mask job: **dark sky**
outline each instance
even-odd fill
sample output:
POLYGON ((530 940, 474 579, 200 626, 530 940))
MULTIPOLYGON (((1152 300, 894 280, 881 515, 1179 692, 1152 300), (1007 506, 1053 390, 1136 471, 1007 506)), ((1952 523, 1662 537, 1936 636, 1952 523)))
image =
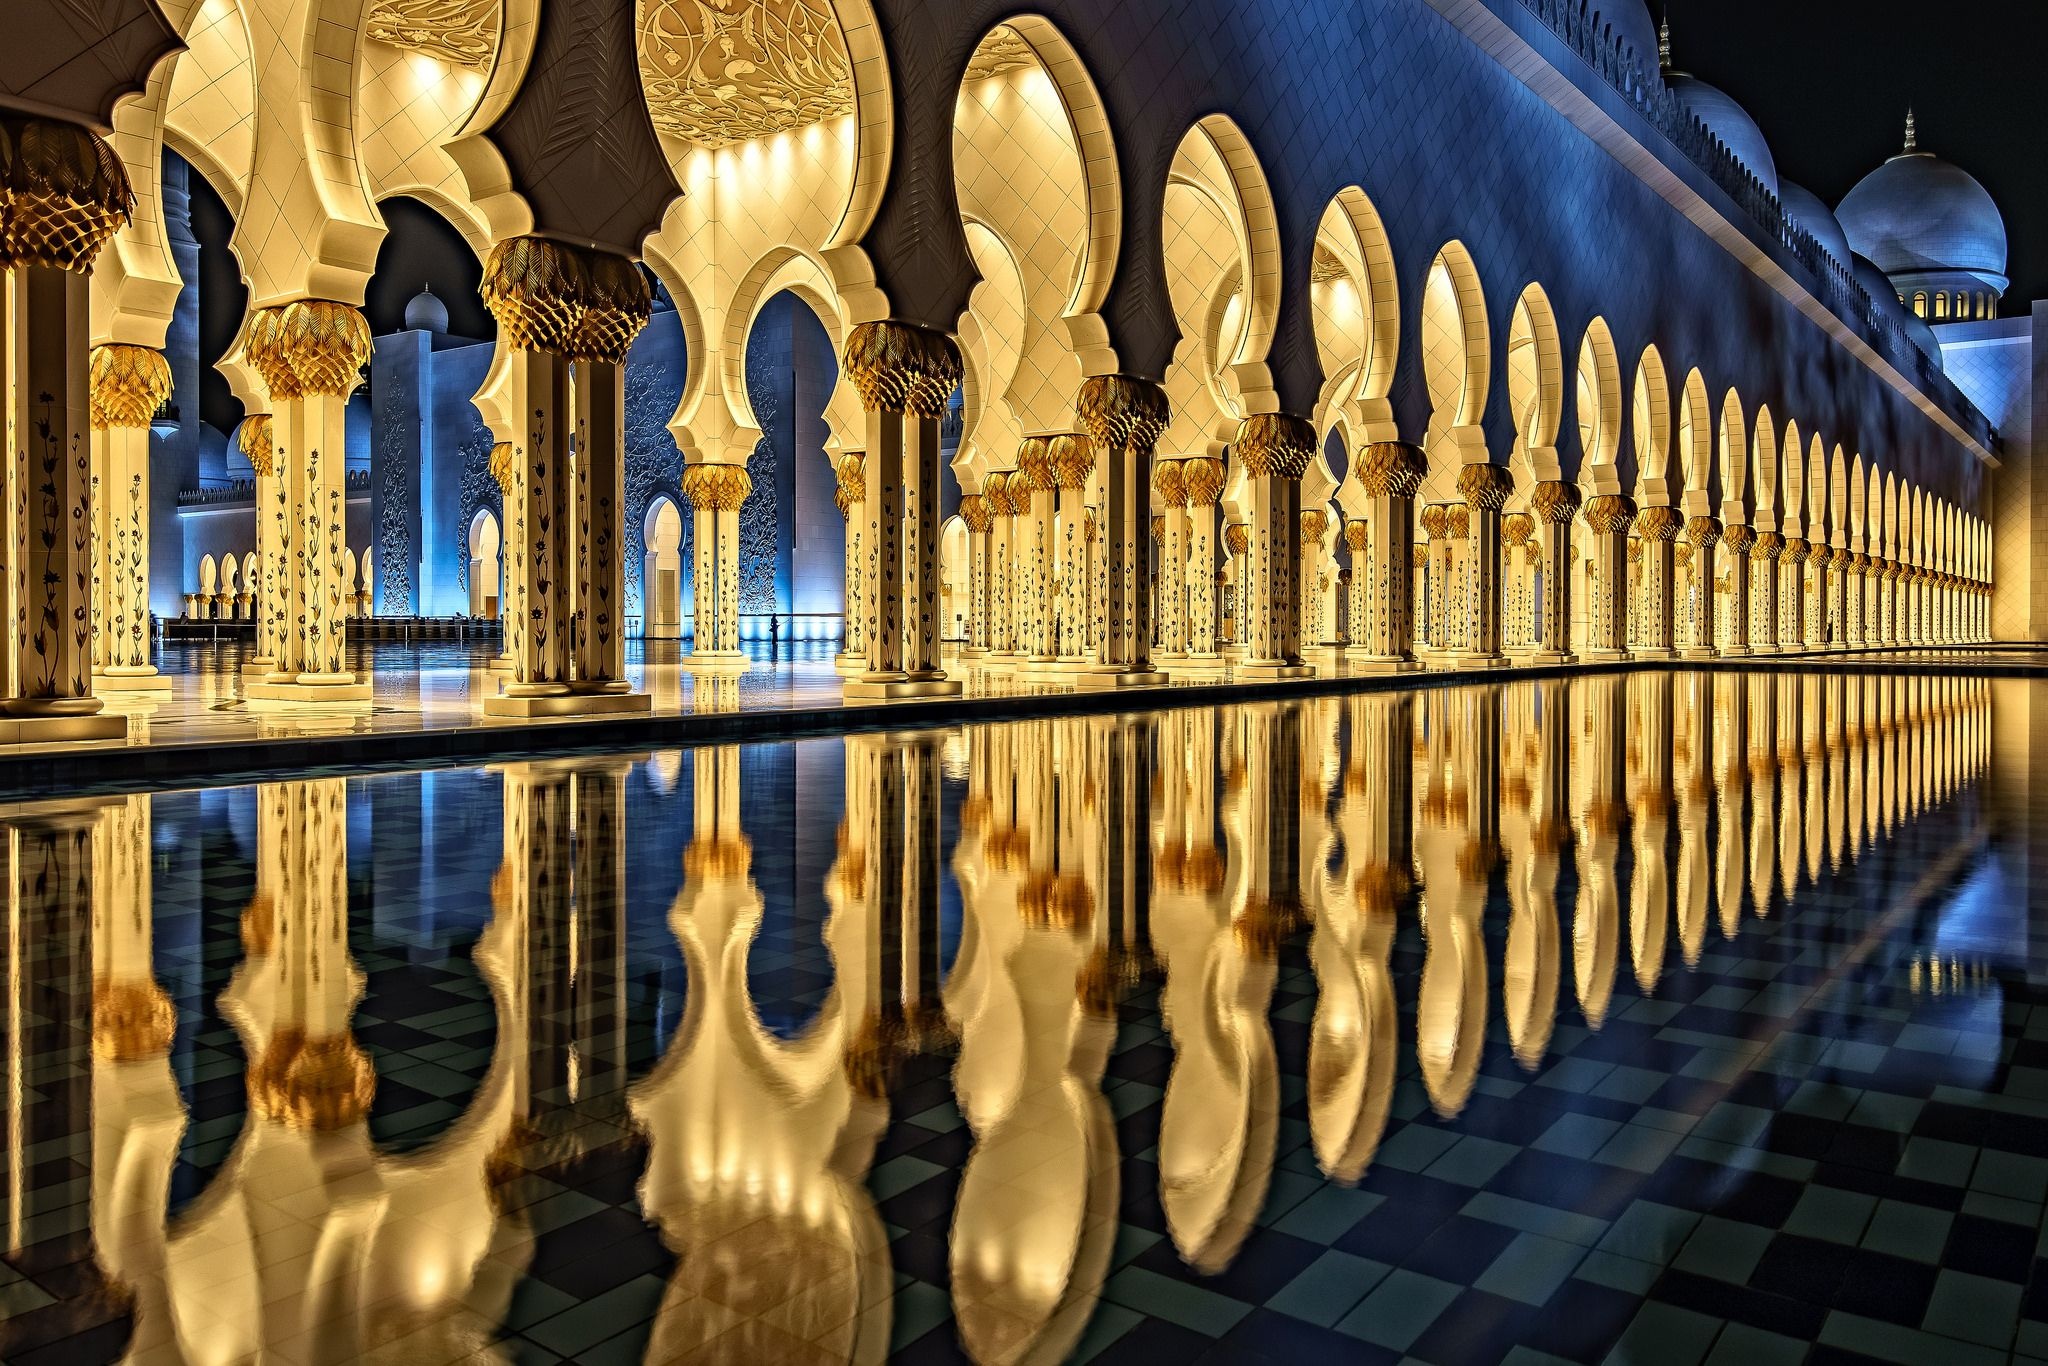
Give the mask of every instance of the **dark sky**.
MULTIPOLYGON (((2025 313, 2035 297, 2048 296, 2048 82, 2040 73, 2048 47, 2048 0, 1669 0, 1675 65, 1724 89, 1747 109, 1765 133, 1780 173, 1834 206, 1862 176, 1901 149, 1906 106, 1917 110, 1920 146, 1972 173, 1989 190, 2004 214, 2010 245, 2005 313, 2025 313)), ((1663 0, 1650 0, 1653 13, 1661 13, 1663 0)))

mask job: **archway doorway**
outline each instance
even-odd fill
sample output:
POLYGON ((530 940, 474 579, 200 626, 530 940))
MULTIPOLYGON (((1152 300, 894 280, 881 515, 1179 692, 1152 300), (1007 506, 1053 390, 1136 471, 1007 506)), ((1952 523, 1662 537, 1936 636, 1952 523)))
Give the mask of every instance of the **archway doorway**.
POLYGON ((501 531, 496 516, 487 508, 478 511, 472 520, 468 535, 469 557, 468 573, 469 593, 469 614, 473 617, 492 619, 499 616, 501 595, 500 564, 501 531))
POLYGON ((643 541, 645 548, 643 587, 645 603, 645 635, 650 638, 680 638, 682 631, 682 567, 681 550, 683 525, 678 506, 666 496, 659 496, 650 504, 644 520, 643 541))

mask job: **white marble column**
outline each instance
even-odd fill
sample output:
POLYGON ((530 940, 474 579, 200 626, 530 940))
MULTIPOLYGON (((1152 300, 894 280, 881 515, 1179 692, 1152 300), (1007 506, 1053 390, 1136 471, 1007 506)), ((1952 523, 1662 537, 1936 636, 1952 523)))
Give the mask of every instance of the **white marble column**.
POLYGON ((1300 657, 1298 590, 1299 481, 1315 451, 1315 430, 1306 420, 1287 414, 1257 414, 1242 423, 1234 453, 1246 471, 1244 484, 1248 510, 1247 578, 1243 585, 1244 661, 1239 672, 1254 678, 1300 677, 1314 673, 1300 657))
POLYGON ((1613 658, 1627 654, 1627 616, 1628 594, 1627 555, 1629 529, 1636 516, 1636 505, 1623 495, 1599 495, 1585 503, 1583 516, 1592 534, 1593 600, 1588 606, 1588 658, 1613 658))
MULTIPOLYGON (((684 466, 680 491, 693 510, 693 593, 694 641, 685 666, 739 671, 747 666, 739 635, 740 558, 739 511, 752 490, 751 477, 745 467, 735 464, 697 463, 684 466)), ((868 579, 856 579, 854 586, 861 591, 859 612, 863 640, 879 606, 868 579)), ((860 500, 849 499, 849 510, 872 511, 864 492, 860 500)), ((864 526, 851 538, 857 546, 865 543, 872 529, 864 526)))
POLYGON ((1224 482, 1223 462, 1204 456, 1183 461, 1183 480, 1187 498, 1188 549, 1186 567, 1188 614, 1188 655, 1181 668, 1215 668, 1220 666, 1217 579, 1218 535, 1218 502, 1224 482))
POLYGON ((149 447, 151 419, 172 390, 171 370, 162 352, 149 347, 115 344, 93 347, 90 357, 93 473, 94 690, 170 692, 171 681, 158 673, 151 660, 150 583, 151 504, 149 447))
POLYGON ((1167 424, 1168 410, 1164 389, 1152 382, 1122 375, 1092 377, 1084 384, 1076 409, 1097 452, 1096 479, 1102 501, 1101 542, 1103 560, 1098 592, 1101 636, 1091 665, 1077 676, 1084 687, 1144 686, 1166 681, 1151 663, 1152 556, 1150 539, 1152 472, 1155 443, 1167 424))
POLYGON ((1360 457, 1356 477, 1368 501, 1365 523, 1367 547, 1363 557, 1353 550, 1353 602, 1364 601, 1363 616, 1354 609, 1351 647, 1345 657, 1354 672, 1408 672, 1421 667, 1415 653, 1414 572, 1414 497, 1427 473, 1427 459, 1421 448, 1404 442, 1381 442, 1368 445, 1360 457))

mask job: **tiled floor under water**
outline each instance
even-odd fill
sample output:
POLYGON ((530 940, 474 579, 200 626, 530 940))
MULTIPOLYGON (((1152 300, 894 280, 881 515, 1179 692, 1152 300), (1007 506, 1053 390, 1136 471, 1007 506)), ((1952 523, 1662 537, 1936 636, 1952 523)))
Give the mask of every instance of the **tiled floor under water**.
POLYGON ((2031 933, 2047 906, 2048 682, 1694 673, 1594 677, 344 778, 8 807, 0 1358, 8 1362, 922 1361, 1975 1362, 2048 1355, 2048 957, 2031 933))

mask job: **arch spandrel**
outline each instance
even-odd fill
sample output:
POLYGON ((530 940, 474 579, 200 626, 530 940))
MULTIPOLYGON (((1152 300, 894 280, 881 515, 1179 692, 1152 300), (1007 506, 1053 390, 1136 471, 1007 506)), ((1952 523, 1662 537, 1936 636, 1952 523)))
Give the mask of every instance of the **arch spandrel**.
POLYGON ((1636 485, 1641 506, 1676 506, 1682 491, 1682 478, 1676 469, 1672 436, 1672 400, 1670 382, 1660 354, 1653 345, 1645 350, 1638 362, 1631 390, 1630 450, 1636 462, 1636 485))
POLYGON ((1775 457, 1777 464, 1775 468, 1777 500, 1781 532, 1789 538, 1804 538, 1806 531, 1803 517, 1806 489, 1805 466, 1805 447, 1798 421, 1787 420, 1781 446, 1775 457))
POLYGON ((1565 479, 1578 473, 1576 466, 1567 473, 1558 443, 1564 407, 1564 355, 1554 311, 1542 286, 1534 282, 1523 291, 1511 316, 1505 370, 1505 381, 1516 434, 1514 462, 1518 499, 1526 497, 1526 486, 1565 479))
POLYGON ((1683 485, 1679 503, 1687 517, 1712 516, 1717 505, 1714 495, 1719 484, 1715 448, 1714 423, 1704 376, 1695 368, 1688 373, 1678 395, 1676 429, 1674 443, 1674 468, 1683 485))
POLYGON ((1587 327, 1579 348, 1573 393, 1573 408, 1578 430, 1580 456, 1579 483, 1586 496, 1618 495, 1625 491, 1619 459, 1623 414, 1620 364, 1608 325, 1597 317, 1587 327))
POLYGON ((1430 415, 1423 443, 1430 465, 1424 496, 1426 501, 1454 501, 1459 467, 1488 460, 1483 423, 1488 403, 1491 375, 1490 337, 1485 298, 1476 264, 1464 243, 1454 240, 1439 250, 1425 274, 1421 297, 1421 361, 1430 403, 1430 415))
POLYGON ((1748 525, 1751 461, 1743 401, 1738 391, 1732 388, 1725 394, 1720 409, 1716 453, 1722 500, 1718 515, 1726 525, 1748 525))
POLYGON ((1754 501, 1751 513, 1751 524, 1759 531, 1777 531, 1779 524, 1779 469, 1780 455, 1776 425, 1770 407, 1765 405, 1759 407, 1752 436, 1749 462, 1754 501))

